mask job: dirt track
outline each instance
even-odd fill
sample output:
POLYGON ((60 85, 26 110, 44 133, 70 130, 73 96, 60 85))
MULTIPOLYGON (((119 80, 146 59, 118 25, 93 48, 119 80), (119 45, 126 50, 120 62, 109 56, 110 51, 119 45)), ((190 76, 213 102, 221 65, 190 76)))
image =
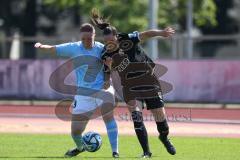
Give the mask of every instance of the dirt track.
MULTIPOLYGON (((168 118, 170 122, 170 129, 171 135, 176 136, 196 136, 219 137, 233 137, 240 138, 240 110, 234 109, 230 110, 218 109, 191 109, 168 108, 167 111, 168 118)), ((54 106, 13 106, 0 106, 0 133, 44 133, 44 134, 48 133, 53 134, 57 133, 62 134, 70 134, 70 121, 65 121, 59 120, 54 114, 54 106)), ((128 111, 124 108, 117 108, 115 111, 115 116, 118 121, 119 133, 122 134, 134 134, 133 126, 129 116, 128 111)), ((87 127, 86 131, 93 130, 103 134, 107 133, 106 132, 105 126, 101 118, 90 121, 87 127)), ((145 111, 144 114, 145 120, 145 124, 147 128, 149 134, 153 135, 157 135, 156 124, 152 121, 150 113, 145 111)))

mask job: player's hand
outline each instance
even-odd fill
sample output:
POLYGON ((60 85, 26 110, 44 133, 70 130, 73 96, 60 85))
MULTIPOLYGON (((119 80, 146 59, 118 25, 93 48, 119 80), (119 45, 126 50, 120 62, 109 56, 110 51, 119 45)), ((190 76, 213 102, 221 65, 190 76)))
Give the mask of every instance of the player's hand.
POLYGON ((36 43, 35 43, 34 47, 36 48, 40 48, 40 47, 42 44, 38 42, 36 43))
POLYGON ((110 68, 111 68, 112 62, 112 58, 108 57, 103 61, 105 65, 106 65, 110 68))
POLYGON ((175 32, 175 30, 173 28, 169 27, 165 28, 162 32, 162 36, 167 38, 172 36, 175 32))
POLYGON ((103 87, 105 90, 109 88, 110 86, 110 81, 105 81, 103 87))

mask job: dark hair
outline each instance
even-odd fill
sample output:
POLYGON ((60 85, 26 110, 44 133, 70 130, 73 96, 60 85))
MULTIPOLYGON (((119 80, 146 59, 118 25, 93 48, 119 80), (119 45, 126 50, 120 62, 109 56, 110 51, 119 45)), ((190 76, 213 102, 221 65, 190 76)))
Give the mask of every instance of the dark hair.
POLYGON ((106 18, 105 20, 100 14, 99 10, 95 8, 93 8, 91 12, 91 19, 94 24, 101 30, 103 31, 103 35, 108 35, 110 34, 117 35, 117 31, 115 27, 110 25, 109 21, 108 23, 106 18))
POLYGON ((94 26, 89 23, 85 23, 83 24, 82 24, 80 28, 80 32, 86 32, 95 33, 95 31, 94 26))

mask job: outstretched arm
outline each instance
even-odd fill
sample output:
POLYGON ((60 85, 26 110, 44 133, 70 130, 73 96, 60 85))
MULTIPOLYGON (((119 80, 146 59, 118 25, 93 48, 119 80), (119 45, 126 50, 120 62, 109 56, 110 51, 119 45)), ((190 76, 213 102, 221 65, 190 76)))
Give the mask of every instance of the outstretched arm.
POLYGON ((173 28, 169 27, 168 27, 163 30, 156 30, 158 29, 154 30, 150 30, 139 33, 139 38, 142 42, 143 41, 150 38, 159 36, 169 38, 167 37, 171 37, 175 32, 175 30, 173 28))
POLYGON ((56 47, 52 45, 45 45, 38 42, 34 45, 35 48, 47 51, 52 53, 56 53, 56 47))

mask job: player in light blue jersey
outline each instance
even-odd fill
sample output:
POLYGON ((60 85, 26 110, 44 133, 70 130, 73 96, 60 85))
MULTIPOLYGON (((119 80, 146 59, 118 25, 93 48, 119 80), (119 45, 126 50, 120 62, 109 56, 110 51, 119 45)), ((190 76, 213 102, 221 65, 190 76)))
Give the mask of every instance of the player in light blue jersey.
POLYGON ((74 103, 72 109, 72 118, 71 131, 72 137, 77 147, 73 149, 66 152, 65 157, 73 157, 86 150, 83 148, 82 134, 90 118, 93 113, 98 107, 105 108, 110 108, 109 112, 101 113, 106 126, 108 135, 112 150, 112 155, 115 159, 119 157, 118 150, 118 130, 116 122, 113 115, 113 109, 115 105, 113 89, 112 86, 106 85, 104 79, 103 64, 101 58, 102 51, 104 45, 99 42, 94 41, 95 35, 95 28, 90 24, 86 23, 81 26, 80 31, 81 41, 56 45, 44 45, 40 43, 36 43, 34 47, 54 53, 55 53, 59 56, 65 56, 73 59, 73 63, 75 69, 76 81, 78 89, 77 93, 74 98, 74 103), (78 60, 83 61, 86 65, 79 65, 78 60), (84 90, 80 89, 84 87, 84 90), (106 94, 111 96, 106 96, 105 92, 106 94))

